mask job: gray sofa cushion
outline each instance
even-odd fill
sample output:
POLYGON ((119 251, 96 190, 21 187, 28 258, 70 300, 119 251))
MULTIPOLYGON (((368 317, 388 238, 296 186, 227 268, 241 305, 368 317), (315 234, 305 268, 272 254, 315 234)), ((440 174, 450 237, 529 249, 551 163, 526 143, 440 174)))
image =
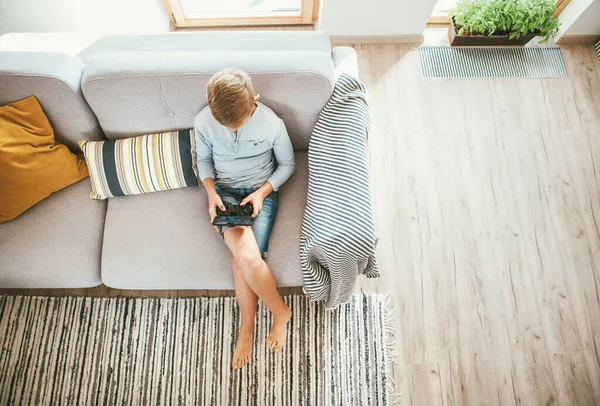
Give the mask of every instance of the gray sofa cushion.
POLYGON ((167 55, 163 52, 133 53, 106 53, 96 54, 89 58, 86 65, 82 82, 82 92, 96 114, 107 138, 111 139, 122 138, 155 132, 189 128, 193 127, 195 115, 206 105, 205 93, 207 81, 215 71, 228 67, 237 67, 249 73, 262 102, 269 106, 285 123, 295 149, 306 149, 313 128, 323 107, 330 97, 333 87, 333 63, 330 52, 316 51, 259 51, 255 52, 174 52, 167 55))
POLYGON ((160 34, 147 34, 137 35, 127 34, 107 35, 98 39, 77 54, 78 57, 85 61, 93 54, 104 52, 168 52, 191 51, 315 51, 330 52, 330 43, 328 34, 323 31, 285 31, 277 32, 275 36, 273 31, 208 31, 204 32, 175 32, 160 34))
POLYGON ((0 288, 77 288, 92 287, 101 284, 100 269, 100 258, 106 205, 106 201, 93 201, 89 199, 91 188, 89 179, 85 179, 53 194, 37 204, 15 219, 0 225, 0 288))
MULTIPOLYGON (((223 240, 210 224, 207 208, 206 192, 200 186, 182 189, 145 195, 118 197, 112 198, 108 203, 102 258, 102 280, 107 286, 126 289, 233 289, 232 258, 223 240)), ((278 215, 270 238, 268 262, 279 286, 302 286, 303 282, 299 259, 299 247, 300 229, 305 206, 308 176, 306 152, 296 152, 297 170, 281 188, 278 215)))
POLYGON ((65 144, 74 152, 79 152, 78 140, 100 140, 104 138, 95 116, 87 104, 81 92, 80 85, 84 67, 82 61, 73 56, 64 54, 36 52, 11 52, 5 51, 0 53, 0 104, 4 105, 34 95, 39 101, 55 132, 56 139, 65 144))

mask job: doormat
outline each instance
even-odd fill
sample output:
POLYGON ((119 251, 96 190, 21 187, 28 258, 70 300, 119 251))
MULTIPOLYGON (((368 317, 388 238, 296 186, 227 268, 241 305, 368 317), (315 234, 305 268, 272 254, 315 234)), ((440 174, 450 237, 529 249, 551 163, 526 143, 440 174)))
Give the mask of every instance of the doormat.
POLYGON ((422 76, 426 78, 566 78, 567 74, 559 47, 542 48, 494 47, 459 47, 437 46, 423 46, 418 48, 420 57, 422 76))

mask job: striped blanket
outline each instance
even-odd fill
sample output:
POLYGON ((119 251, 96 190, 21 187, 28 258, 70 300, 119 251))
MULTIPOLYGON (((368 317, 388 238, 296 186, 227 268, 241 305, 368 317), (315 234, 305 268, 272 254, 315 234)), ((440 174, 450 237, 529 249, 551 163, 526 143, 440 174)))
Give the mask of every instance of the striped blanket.
POLYGON ((368 126, 370 122, 366 89, 360 81, 343 73, 337 80, 332 96, 321 113, 310 140, 308 156, 309 177, 307 206, 305 211, 300 240, 300 253, 305 289, 311 300, 324 300, 326 308, 333 308, 350 300, 358 274, 363 274, 369 277, 378 277, 379 273, 375 255, 377 240, 372 213, 367 151, 368 126))

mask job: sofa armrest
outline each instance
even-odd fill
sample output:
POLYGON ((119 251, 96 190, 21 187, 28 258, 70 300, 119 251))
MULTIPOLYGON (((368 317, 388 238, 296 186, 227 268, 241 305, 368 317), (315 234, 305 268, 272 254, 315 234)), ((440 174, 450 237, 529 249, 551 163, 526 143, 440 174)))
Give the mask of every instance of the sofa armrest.
POLYGON ((34 95, 40 103, 55 133, 56 139, 65 144, 74 152, 79 152, 78 140, 98 140, 105 139, 94 114, 85 100, 81 90, 81 80, 85 65, 80 59, 72 55, 62 53, 50 52, 0 51, 0 105, 8 104, 34 95))
POLYGON ((66 33, 45 32, 41 33, 8 33, 0 36, 0 51, 34 52, 45 53, 55 53, 66 54, 76 56, 83 50, 87 48, 101 37, 101 34, 93 33, 74 32, 66 33))
POLYGON ((332 48, 332 57, 334 64, 334 73, 336 80, 343 72, 359 80, 359 73, 358 68, 357 55, 355 49, 351 47, 343 46, 332 48))

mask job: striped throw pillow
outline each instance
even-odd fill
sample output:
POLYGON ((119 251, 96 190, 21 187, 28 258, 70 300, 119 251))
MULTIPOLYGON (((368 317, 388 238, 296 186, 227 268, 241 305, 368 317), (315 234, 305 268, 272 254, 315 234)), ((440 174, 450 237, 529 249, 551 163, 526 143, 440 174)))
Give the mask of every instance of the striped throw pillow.
POLYGON ((132 138, 108 141, 80 141, 79 145, 85 156, 90 174, 92 186, 91 199, 104 199, 115 196, 132 195, 168 190, 198 185, 195 164, 195 139, 193 129, 139 136, 132 138))

